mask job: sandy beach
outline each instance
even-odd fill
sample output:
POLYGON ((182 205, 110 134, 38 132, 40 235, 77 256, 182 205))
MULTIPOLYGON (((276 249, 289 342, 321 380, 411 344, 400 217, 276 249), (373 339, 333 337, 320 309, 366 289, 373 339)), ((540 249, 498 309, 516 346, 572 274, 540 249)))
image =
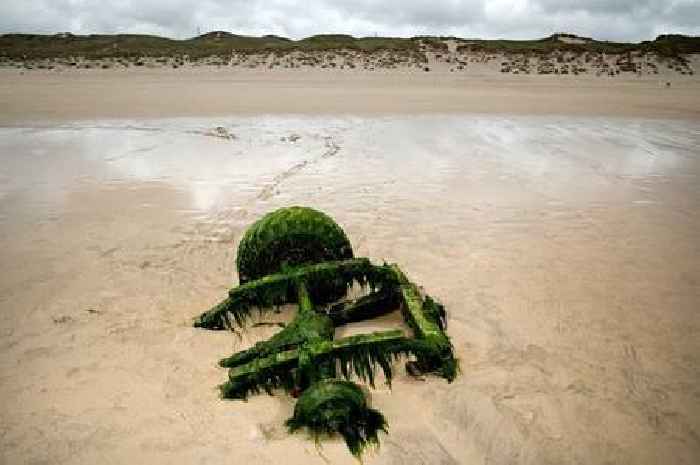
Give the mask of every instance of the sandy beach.
POLYGON ((387 115, 399 113, 455 113, 607 116, 700 119, 700 77, 663 73, 645 77, 545 76, 503 75, 492 65, 472 65, 468 73, 456 74, 440 68, 429 72, 304 70, 298 71, 233 70, 225 68, 178 70, 164 68, 113 70, 24 71, 0 68, 0 124, 11 125, 49 121, 64 121, 109 118, 141 118, 225 116, 235 114, 338 114, 387 115))
MULTIPOLYGON (((59 109, 55 100, 19 98, 32 87, 61 100, 67 93, 36 82, 3 82, 4 127, 0 129, 0 313, 2 332, 0 358, 0 463, 289 463, 356 463, 339 440, 323 442, 319 449, 302 435, 288 435, 282 424, 294 407, 290 397, 259 395, 246 402, 220 401, 216 388, 227 376, 215 361, 274 333, 271 327, 253 328, 241 335, 193 329, 190 319, 213 304, 237 281, 234 263, 236 245, 245 227, 265 212, 285 205, 306 204, 330 213, 346 230, 358 255, 398 263, 449 309, 449 329, 463 374, 452 385, 433 377, 422 381, 407 377, 399 363, 392 390, 380 385, 372 394, 372 403, 385 413, 391 425, 379 451, 364 458, 367 464, 697 463, 700 452, 700 318, 697 311, 700 300, 700 128, 696 120, 623 118, 633 105, 607 116, 457 114, 449 115, 274 115, 143 119, 174 110, 173 102, 132 107, 113 96, 111 111, 82 102, 59 109), (20 120, 46 117, 33 125, 20 120)), ((70 91, 86 95, 112 78, 79 77, 90 84, 70 91)), ((678 103, 656 109, 687 117, 699 107, 678 103)), ((334 87, 335 98, 353 99, 334 87)))
POLYGON ((619 1, 599 0, 302 1, 148 0, 62 1, 28 0, 0 2, 0 465, 698 465, 700 460, 700 0, 619 1))

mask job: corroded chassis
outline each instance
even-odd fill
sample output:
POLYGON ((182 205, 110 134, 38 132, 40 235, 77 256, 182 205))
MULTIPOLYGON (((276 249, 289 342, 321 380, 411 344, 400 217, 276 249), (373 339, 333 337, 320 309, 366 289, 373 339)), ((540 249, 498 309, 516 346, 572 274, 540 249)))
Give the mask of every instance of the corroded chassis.
POLYGON ((445 311, 441 305, 428 296, 422 296, 415 284, 410 281, 397 265, 373 265, 366 257, 338 261, 332 261, 298 267, 248 282, 230 290, 228 297, 195 320, 196 327, 218 330, 243 326, 254 312, 263 313, 279 305, 297 303, 299 310, 294 320, 272 338, 220 361, 221 366, 230 368, 228 381, 221 386, 223 397, 244 399, 251 393, 281 388, 289 392, 303 390, 318 380, 338 377, 351 378, 353 374, 373 386, 376 365, 380 366, 389 384, 392 377, 391 360, 403 355, 415 356, 414 366, 424 373, 434 373, 452 382, 457 373, 457 363, 448 337, 445 333, 445 311), (369 319, 394 310, 399 307, 413 337, 406 337, 401 330, 382 331, 333 340, 334 328, 347 323, 369 319), (345 290, 355 282, 371 288, 368 294, 355 300, 332 304, 338 294, 338 289, 345 290))

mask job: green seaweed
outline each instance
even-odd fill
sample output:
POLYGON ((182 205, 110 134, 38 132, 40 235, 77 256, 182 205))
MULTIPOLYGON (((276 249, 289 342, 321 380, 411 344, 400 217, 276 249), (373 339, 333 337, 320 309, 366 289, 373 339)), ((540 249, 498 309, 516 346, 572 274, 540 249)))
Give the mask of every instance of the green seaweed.
POLYGON ((295 267, 306 264, 348 259, 353 257, 352 246, 342 229, 328 215, 310 208, 297 206, 278 209, 269 213, 249 227, 240 242, 236 261, 241 284, 281 271, 286 267, 295 267))
POLYGON ((377 317, 395 311, 399 303, 399 297, 395 286, 387 285, 376 291, 352 301, 338 303, 328 308, 328 315, 332 320, 335 326, 361 321, 377 317))
MULTIPOLYGON (((258 392, 262 389, 270 393, 272 389, 279 387, 289 388, 306 386, 315 379, 308 376, 311 370, 303 361, 309 359, 307 354, 309 346, 333 339, 334 329, 331 319, 326 315, 316 312, 305 283, 299 282, 296 287, 298 293, 299 311, 292 323, 269 340, 257 344, 250 349, 240 352, 220 361, 222 367, 231 367, 228 382, 222 392, 224 397, 245 398, 251 392, 258 392), (281 374, 280 369, 290 371, 290 364, 294 374, 281 374), (284 352, 282 359, 277 356, 284 352)), ((314 371, 323 369, 321 361, 314 360, 312 366, 314 371)))
POLYGON ((392 279, 392 275, 388 266, 374 267, 366 257, 347 260, 308 265, 286 270, 239 286, 229 291, 229 297, 201 315, 194 322, 195 327, 210 329, 222 329, 243 326, 256 307, 261 314, 273 307, 296 301, 296 283, 301 281, 305 282, 314 301, 321 303, 332 300, 339 287, 346 289, 355 282, 363 286, 368 285, 373 289, 382 286, 388 286, 392 279))
POLYGON ((459 371, 458 361, 454 356, 450 340, 443 330, 445 324, 444 308, 440 308, 436 302, 431 299, 424 301, 416 285, 409 281, 405 275, 397 265, 391 265, 392 270, 399 285, 402 301, 402 314, 407 324, 412 328, 417 345, 420 346, 418 364, 422 371, 437 373, 450 382, 455 379, 459 371))
POLYGON ((444 306, 439 302, 435 300, 429 296, 426 296, 423 305, 423 312, 427 319, 431 321, 438 326, 441 331, 445 330, 447 325, 446 316, 446 312, 444 306))
POLYGON ((290 350, 273 354, 265 358, 256 359, 242 366, 232 368, 229 373, 229 380, 220 386, 222 398, 237 399, 245 399, 251 394, 257 394, 263 390, 272 396, 273 389, 282 388, 288 393, 296 386, 295 368, 298 362, 298 350, 290 350))
POLYGON ((375 373, 379 366, 383 371, 387 384, 390 385, 393 376, 392 365, 393 360, 406 355, 415 354, 413 345, 403 334, 400 330, 391 330, 351 336, 333 342, 331 350, 319 354, 318 359, 332 362, 337 368, 340 374, 346 379, 350 379, 353 375, 374 387, 375 373))
POLYGON ((339 434, 343 437, 348 448, 354 456, 359 457, 368 446, 379 446, 378 432, 382 431, 388 433, 387 423, 383 415, 378 411, 369 407, 364 394, 358 386, 348 381, 330 380, 324 380, 315 384, 305 391, 299 399, 295 407, 293 416, 285 422, 289 430, 293 433, 303 428, 307 429, 316 441, 325 436, 339 434))
POLYGON ((320 336, 312 337, 293 349, 270 354, 263 358, 258 358, 241 365, 234 366, 229 373, 229 382, 225 384, 224 397, 235 398, 246 398, 249 393, 256 393, 264 390, 269 393, 273 388, 283 387, 288 390, 294 388, 302 389, 324 378, 341 376, 348 380, 354 376, 374 387, 375 374, 378 368, 382 368, 387 384, 390 384, 393 376, 392 361, 402 356, 414 355, 421 360, 426 354, 426 345, 406 338, 400 330, 391 330, 347 337, 333 341, 320 336), (280 369, 294 374, 287 377, 280 374, 280 369))
POLYGON ((293 417, 287 422, 291 432, 306 426, 314 436, 337 433, 343 436, 351 452, 358 457, 368 444, 378 445, 378 431, 386 431, 386 422, 379 412, 368 408, 362 392, 348 380, 355 378, 375 387, 376 373, 380 368, 389 387, 393 377, 393 362, 402 357, 414 357, 413 365, 423 372, 436 374, 452 382, 460 369, 446 330, 446 313, 443 305, 429 296, 422 296, 417 286, 411 282, 396 264, 375 266, 366 258, 327 260, 323 251, 311 253, 304 248, 318 249, 321 242, 297 248, 296 252, 283 254, 254 249, 262 244, 274 248, 283 243, 290 247, 291 242, 273 241, 276 235, 304 242, 312 239, 289 233, 314 225, 311 229, 336 238, 328 242, 337 245, 343 242, 333 230, 338 226, 324 215, 309 209, 293 208, 277 212, 250 228, 241 244, 262 264, 257 270, 241 272, 241 285, 230 290, 228 298, 197 318, 194 326, 211 329, 243 327, 257 309, 260 314, 278 305, 296 303, 299 309, 292 322, 269 339, 221 360, 219 365, 229 368, 229 380, 220 387, 223 398, 245 399, 252 394, 283 389, 289 393, 302 393, 293 417), (413 337, 408 337, 400 330, 382 331, 334 340, 334 327, 377 317, 399 307, 413 337), (354 300, 337 302, 355 282, 370 292, 354 300), (258 276, 257 271, 275 269, 272 274, 258 276), (253 281, 245 281, 249 276, 256 276, 253 281))
POLYGON ((302 282, 296 285, 298 294, 297 299, 299 303, 299 311, 294 320, 283 329, 268 340, 257 343, 251 348, 237 353, 218 362, 223 367, 236 367, 247 363, 257 358, 266 357, 277 352, 288 350, 307 342, 317 340, 332 340, 334 332, 334 326, 331 318, 326 315, 316 312, 305 284, 302 282))

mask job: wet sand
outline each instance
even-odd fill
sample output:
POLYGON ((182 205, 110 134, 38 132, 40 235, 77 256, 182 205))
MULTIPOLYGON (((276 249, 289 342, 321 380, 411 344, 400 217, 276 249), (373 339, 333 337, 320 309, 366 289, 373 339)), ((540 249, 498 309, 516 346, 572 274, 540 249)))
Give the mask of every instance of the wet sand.
POLYGON ((0 128, 0 308, 0 340, 0 463, 15 463, 356 463, 339 441, 324 442, 319 450, 301 435, 288 436, 282 424, 294 407, 289 397, 259 395, 244 403, 218 400, 216 387, 227 375, 215 361, 275 332, 273 328, 254 328, 241 336, 193 329, 189 320, 218 300, 235 281, 235 247, 244 228, 263 213, 285 205, 306 204, 330 213, 346 230, 358 255, 400 263, 409 275, 448 306, 450 332, 463 374, 451 385, 432 377, 420 382, 400 374, 390 390, 379 385, 371 400, 391 422, 380 451, 365 458, 368 464, 698 463, 700 452, 700 129, 697 121, 543 116, 433 115, 425 116, 248 117, 195 119, 91 121, 0 128), (214 127, 223 126, 235 137, 227 139, 211 135, 214 127))

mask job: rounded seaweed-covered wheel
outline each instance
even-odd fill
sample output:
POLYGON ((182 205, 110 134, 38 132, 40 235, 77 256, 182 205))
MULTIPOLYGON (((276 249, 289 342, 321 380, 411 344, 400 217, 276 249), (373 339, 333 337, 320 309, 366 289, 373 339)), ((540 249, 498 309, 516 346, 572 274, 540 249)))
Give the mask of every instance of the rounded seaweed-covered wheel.
POLYGON ((239 278, 241 284, 281 271, 286 266, 292 267, 304 264, 318 263, 326 261, 349 259, 353 257, 352 247, 346 235, 339 225, 326 214, 307 207, 294 206, 279 209, 269 213, 249 227, 245 233, 238 248, 237 263, 239 278))
POLYGON ((299 398, 295 407, 293 416, 285 422, 291 433, 303 428, 307 428, 311 435, 317 437, 336 433, 342 436, 353 455, 360 456, 367 445, 378 445, 379 441, 378 436, 379 431, 387 432, 387 425, 384 417, 380 412, 368 406, 365 395, 361 388, 353 382, 333 379, 320 381, 310 386, 299 398))

